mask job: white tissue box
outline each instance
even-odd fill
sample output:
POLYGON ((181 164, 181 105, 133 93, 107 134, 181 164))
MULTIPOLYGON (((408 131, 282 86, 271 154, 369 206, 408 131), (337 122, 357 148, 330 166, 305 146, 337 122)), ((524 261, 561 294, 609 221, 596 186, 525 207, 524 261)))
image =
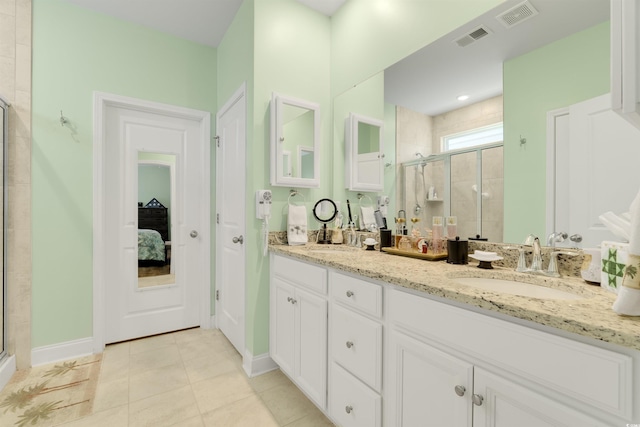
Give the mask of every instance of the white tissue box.
POLYGON ((601 258, 602 264, 601 279, 600 286, 606 289, 617 294, 620 286, 621 286, 626 264, 628 259, 628 243, 624 243, 609 241, 603 241, 601 245, 601 258))

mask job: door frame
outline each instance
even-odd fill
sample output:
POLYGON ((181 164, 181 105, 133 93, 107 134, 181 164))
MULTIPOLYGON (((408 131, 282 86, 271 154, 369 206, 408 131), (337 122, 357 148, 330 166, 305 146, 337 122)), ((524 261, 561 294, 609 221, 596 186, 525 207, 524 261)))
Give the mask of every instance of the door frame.
POLYGON ((557 147, 556 132, 556 121, 558 117, 569 116, 569 106, 548 111, 546 115, 546 208, 546 236, 559 230, 555 230, 556 226, 556 207, 557 199, 556 188, 557 178, 556 163, 557 159, 556 154, 557 147))
POLYGON ((102 92, 94 91, 93 96, 93 260, 93 345, 94 353, 100 353, 105 349, 106 309, 106 288, 104 282, 106 267, 106 252, 104 246, 106 231, 104 222, 106 205, 105 194, 106 173, 105 154, 106 112, 108 108, 125 108, 137 111, 196 121, 199 123, 203 155, 201 160, 203 173, 200 197, 202 201, 202 208, 200 214, 203 261, 200 275, 202 279, 199 291, 200 298, 199 315, 201 328, 209 328, 211 324, 210 318, 211 306, 210 239, 211 235, 210 226, 210 150, 211 116, 210 112, 198 110, 102 92))
MULTIPOLYGON (((238 102, 244 102, 245 128, 245 148, 244 152, 245 156, 244 161, 246 170, 247 158, 247 152, 246 147, 247 143, 246 136, 247 116, 246 82, 241 85, 216 113, 216 133, 220 130, 218 125, 219 117, 222 115, 238 102)), ((221 265, 222 261, 221 257, 223 244, 221 238, 216 238, 216 246, 215 265, 216 269, 215 278, 215 290, 219 290, 222 279, 221 273, 222 269, 221 265)), ((221 189, 224 184, 224 180, 221 172, 223 168, 219 167, 219 162, 221 162, 221 158, 216 151, 216 206, 220 206, 223 202, 221 198, 221 189)), ((241 354, 244 360, 247 349, 246 342, 246 275, 245 276, 245 281, 242 287, 243 308, 242 319, 242 332, 243 350, 241 354)), ((243 210, 245 218, 243 222, 244 226, 241 234, 246 237, 246 211, 247 207, 246 198, 246 180, 245 182, 245 188, 241 188, 244 196, 240 198, 243 202, 243 210)), ((218 314, 220 311, 220 301, 215 299, 216 326, 218 329, 218 314)), ((246 271, 246 244, 242 244, 242 248, 246 271)), ((216 234, 220 233, 220 225, 216 220, 216 234)), ((218 135, 215 140, 218 141, 218 135)))

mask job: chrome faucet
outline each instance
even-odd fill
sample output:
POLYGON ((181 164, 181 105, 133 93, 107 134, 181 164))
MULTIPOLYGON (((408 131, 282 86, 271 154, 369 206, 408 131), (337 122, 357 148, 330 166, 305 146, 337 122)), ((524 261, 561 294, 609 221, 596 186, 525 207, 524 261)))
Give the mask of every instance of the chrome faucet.
POLYGON ((534 274, 545 274, 542 265, 542 256, 541 247, 540 243, 539 238, 533 235, 529 235, 524 243, 531 245, 533 249, 533 257, 531 265, 527 272, 534 274))

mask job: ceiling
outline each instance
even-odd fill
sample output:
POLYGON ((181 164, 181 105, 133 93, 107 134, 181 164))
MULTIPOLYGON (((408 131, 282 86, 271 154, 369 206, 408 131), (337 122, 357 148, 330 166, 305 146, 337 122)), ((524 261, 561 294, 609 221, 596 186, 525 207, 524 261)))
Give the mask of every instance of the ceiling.
MULTIPOLYGON (((67 2, 127 21, 131 22, 195 42, 214 47, 218 46, 241 5, 242 0, 66 0, 67 2)), ((296 0, 328 16, 332 15, 348 0, 296 0)))
MULTIPOLYGON (((494 9, 443 37, 389 68, 385 72, 385 101, 430 115, 435 115, 492 97, 502 93, 502 65, 505 60, 518 56, 556 40, 609 19, 609 0, 527 0, 540 13, 508 29, 496 19, 497 15, 523 2, 523 0, 506 0, 494 9), (488 35, 461 49, 453 41, 476 29, 481 25, 489 31, 488 35), (460 94, 470 95, 469 100, 462 103, 455 99, 460 94)), ((218 46, 239 8, 243 0, 65 0, 70 3, 121 19, 161 31, 182 38, 214 47, 218 46)), ((326 15, 331 16, 348 0, 296 0, 326 15)))
POLYGON ((524 0, 507 0, 494 9, 434 42, 385 70, 385 101, 433 116, 502 94, 502 65, 504 61, 516 57, 591 26, 609 20, 609 0, 528 0, 539 13, 507 29, 496 17, 503 12, 521 4, 524 0), (464 47, 459 47, 454 41, 480 27, 488 30, 489 34, 464 47), (456 97, 463 94, 470 95, 466 102, 457 101, 456 97))

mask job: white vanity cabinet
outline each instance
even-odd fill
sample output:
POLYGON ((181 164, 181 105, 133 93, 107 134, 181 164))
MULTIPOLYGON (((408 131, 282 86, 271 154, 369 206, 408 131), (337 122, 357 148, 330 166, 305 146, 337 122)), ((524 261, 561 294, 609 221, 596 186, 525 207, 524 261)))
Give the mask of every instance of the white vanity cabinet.
POLYGON ((322 409, 326 409, 327 373, 327 301, 326 292, 327 288, 326 269, 275 255, 271 259, 270 304, 270 356, 291 379, 322 409))
POLYGON ((329 281, 331 298, 329 343, 330 351, 330 368, 329 410, 331 418, 344 427, 380 427, 382 423, 382 357, 383 351, 382 300, 383 290, 381 285, 330 270, 329 281))
POLYGON ((385 372, 385 425, 398 426, 528 426, 603 426, 631 418, 632 408, 632 359, 628 356, 577 342, 399 291, 392 290, 386 294, 388 305, 389 339, 385 372))

